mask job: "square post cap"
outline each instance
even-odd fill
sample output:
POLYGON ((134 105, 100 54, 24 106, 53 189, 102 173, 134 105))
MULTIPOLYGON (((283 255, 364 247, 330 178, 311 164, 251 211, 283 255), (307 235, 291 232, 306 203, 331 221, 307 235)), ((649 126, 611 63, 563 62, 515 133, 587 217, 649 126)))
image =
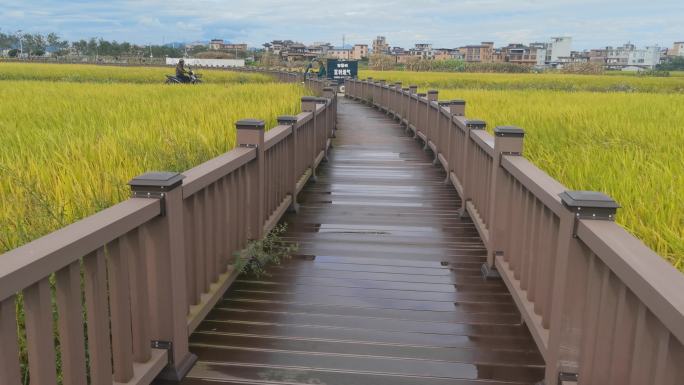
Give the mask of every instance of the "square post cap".
POLYGON ((416 85, 409 85, 409 88, 412 89, 416 89, 419 87, 416 85))
POLYGON ((181 185, 185 176, 176 172, 160 172, 157 171, 153 172, 148 172, 135 177, 127 183, 128 184, 136 197, 136 192, 167 192, 181 185))
POLYGON ((395 86, 399 88, 401 88, 402 84, 402 82, 395 82, 395 86))
POLYGON ((327 103, 329 99, 322 97, 316 97, 315 100, 316 103, 321 104, 325 104, 327 103))
POLYGON ((265 127, 265 123, 263 120, 255 119, 244 119, 236 122, 236 128, 239 129, 250 129, 263 130, 265 127))
POLYGON ((405 87, 401 89, 404 91, 409 91, 410 89, 411 88, 405 87))
POLYGON ((370 81, 374 80, 373 79, 372 77, 369 77, 365 80, 370 81))
POLYGON ((482 120, 467 120, 466 123, 466 127, 472 129, 485 129, 486 127, 486 122, 482 120))
POLYGON ((455 105, 459 105, 463 106, 466 104, 465 100, 457 99, 452 99, 454 100, 443 101, 439 103, 444 103, 441 105, 450 106, 455 105))
POLYGON ((301 98, 301 102, 316 102, 318 98, 314 96, 304 96, 301 98))
POLYGON ((591 191, 567 191, 558 194, 564 206, 574 213, 578 219, 589 219, 614 220, 618 208, 620 208, 619 204, 610 197, 603 193, 591 191))
POLYGON ((285 125, 292 125, 296 124, 297 120, 297 116, 287 115, 282 115, 277 117, 277 120, 278 124, 285 125))
POLYGON ((334 90, 334 88, 328 86, 326 87, 325 87, 321 90, 325 91, 328 91, 333 92, 334 90))
POLYGON ((438 94, 438 91, 436 90, 428 90, 427 93, 428 94, 432 95, 433 94, 438 94))
POLYGON ((494 129, 495 137, 524 137, 524 130, 521 128, 513 126, 499 126, 494 129))

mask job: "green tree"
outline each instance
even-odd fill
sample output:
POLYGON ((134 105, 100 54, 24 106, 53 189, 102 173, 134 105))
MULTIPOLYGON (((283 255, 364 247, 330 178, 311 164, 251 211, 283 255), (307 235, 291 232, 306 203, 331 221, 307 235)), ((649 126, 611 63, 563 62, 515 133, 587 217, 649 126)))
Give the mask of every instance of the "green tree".
POLYGON ((46 38, 47 46, 54 54, 59 56, 67 54, 69 46, 69 42, 65 40, 61 40, 59 36, 55 33, 49 33, 46 38))

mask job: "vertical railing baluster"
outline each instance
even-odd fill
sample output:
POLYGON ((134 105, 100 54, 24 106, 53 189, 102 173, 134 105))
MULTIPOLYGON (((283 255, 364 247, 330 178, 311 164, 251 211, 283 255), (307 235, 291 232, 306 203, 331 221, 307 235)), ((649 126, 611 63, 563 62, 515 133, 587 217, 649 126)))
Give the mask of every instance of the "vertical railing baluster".
POLYGON ((61 269, 55 275, 56 296, 59 316, 58 321, 58 327, 60 339, 60 348, 62 364, 62 378, 64 384, 85 385, 87 381, 85 352, 83 330, 83 320, 82 303, 80 261, 76 261, 61 269))
POLYGON ((106 275, 106 265, 104 248, 103 247, 83 258, 85 285, 85 297, 87 320, 88 351, 91 383, 96 384, 110 384, 113 380, 112 374, 111 353, 106 275))
POLYGON ((19 358, 19 348, 17 336, 16 297, 13 295, 0 301, 0 347, 0 374, 0 385, 21 385, 21 376, 19 358))
POLYGON ((47 276, 24 290, 24 302, 26 333, 26 343, 28 354, 29 373, 32 383, 51 385, 57 385, 56 364, 56 358, 53 341, 52 312, 50 286, 47 276))
POLYGON ((114 381, 127 383, 133 376, 133 356, 131 326, 129 271, 129 256, 121 252, 118 240, 114 240, 107 245, 107 267, 110 301, 110 314, 112 342, 113 370, 114 381))
MULTIPOLYGON (((132 326, 133 350, 133 358, 135 362, 143 363, 148 361, 151 357, 149 315, 149 301, 147 283, 148 271, 145 256, 143 253, 145 241, 141 237, 142 230, 136 229, 123 236, 120 240, 120 248, 122 254, 128 255, 129 259, 129 272, 130 290, 132 294, 130 298, 132 326)), ((189 265, 186 262, 186 266, 192 266, 192 261, 189 265)), ((193 275, 186 274, 186 278, 193 275)), ((188 302, 193 305, 196 303, 188 302)))

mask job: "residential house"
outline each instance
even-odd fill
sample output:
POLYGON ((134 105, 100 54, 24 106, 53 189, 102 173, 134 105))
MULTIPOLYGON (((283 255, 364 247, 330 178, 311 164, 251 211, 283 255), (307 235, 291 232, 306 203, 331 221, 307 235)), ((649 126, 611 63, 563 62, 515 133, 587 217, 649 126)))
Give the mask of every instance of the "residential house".
POLYGON ((369 48, 367 44, 355 44, 352 49, 351 52, 351 59, 356 60, 360 60, 369 56, 369 48))
POLYGON ((414 48, 410 50, 410 56, 418 56, 422 59, 427 60, 431 60, 434 58, 434 54, 432 44, 426 43, 417 43, 414 48))
POLYGON ((464 53, 465 61, 468 62, 482 62, 484 63, 492 61, 493 48, 494 42, 483 42, 479 45, 468 45, 459 49, 464 53))
POLYGON ((387 39, 383 36, 377 36, 375 40, 373 40, 372 45, 372 50, 373 54, 388 54, 389 52, 389 45, 386 40, 387 39))
POLYGON ((622 69, 628 67, 635 67, 653 69, 660 61, 660 47, 656 46, 648 46, 639 50, 634 44, 628 43, 618 47, 606 47, 606 57, 605 64, 608 69, 622 69))
POLYGON ((667 51, 667 56, 684 56, 684 41, 678 41, 680 42, 675 42, 673 43, 673 47, 667 51))

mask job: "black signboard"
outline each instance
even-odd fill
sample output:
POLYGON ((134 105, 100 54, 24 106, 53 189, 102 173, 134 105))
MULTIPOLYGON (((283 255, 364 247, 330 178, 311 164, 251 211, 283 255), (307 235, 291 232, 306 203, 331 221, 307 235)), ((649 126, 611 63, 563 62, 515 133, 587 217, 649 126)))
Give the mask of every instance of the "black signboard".
POLYGON ((333 59, 327 59, 327 78, 335 80, 341 82, 348 78, 356 78, 358 74, 358 61, 343 60, 333 59))

